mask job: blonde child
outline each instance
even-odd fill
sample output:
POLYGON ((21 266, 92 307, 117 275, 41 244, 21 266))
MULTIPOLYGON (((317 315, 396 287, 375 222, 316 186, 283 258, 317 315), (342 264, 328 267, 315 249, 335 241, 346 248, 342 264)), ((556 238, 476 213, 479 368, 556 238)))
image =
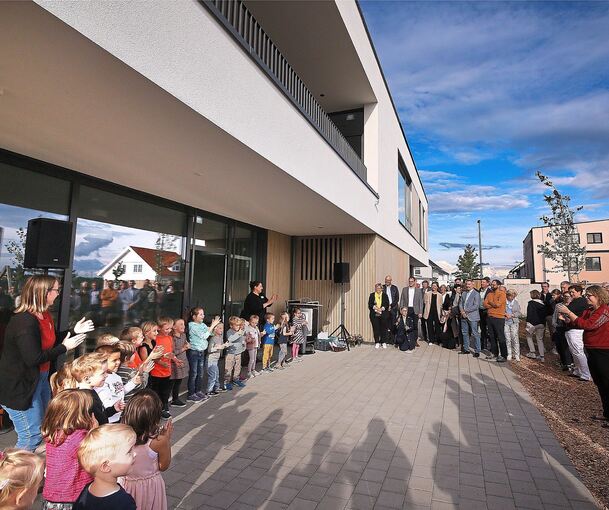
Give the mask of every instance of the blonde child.
POLYGON ((187 356, 187 352, 190 347, 185 332, 186 327, 184 319, 175 319, 173 326, 173 330, 172 339, 173 343, 172 347, 175 358, 171 360, 171 371, 172 395, 171 406, 178 407, 184 407, 187 405, 180 398, 181 383, 188 376, 189 370, 189 365, 187 356))
POLYGON ((93 481, 93 477, 86 472, 79 464, 77 454, 78 449, 89 430, 99 426, 92 412, 93 398, 89 392, 76 389, 66 389, 52 399, 47 409, 41 428, 41 432, 46 444, 46 475, 43 493, 43 510, 70 510, 85 486, 93 481))
POLYGON ((279 339, 278 341, 280 350, 278 356, 277 368, 283 369, 288 366, 285 362, 287 355, 287 345, 294 331, 289 322, 290 318, 287 311, 282 312, 280 317, 281 321, 279 327, 279 339))
POLYGON ((219 374, 219 362, 222 350, 230 346, 230 342, 224 342, 223 339, 224 327, 222 323, 218 323, 212 331, 212 335, 213 335, 209 341, 207 375, 208 373, 207 394, 214 397, 220 393, 219 374))
POLYGON ((109 333, 106 333, 99 336, 96 341, 96 348, 101 346, 108 345, 115 345, 119 340, 117 337, 109 333))
POLYGON ((140 392, 131 399, 123 413, 122 422, 132 427, 136 435, 135 451, 136 455, 135 463, 129 473, 120 479, 120 483, 135 500, 139 510, 167 510, 167 502, 164 481, 160 473, 169 468, 171 461, 171 438, 173 427, 171 420, 161 427, 162 409, 162 404, 157 394, 147 389, 140 392))
MULTIPOLYGON (((121 378, 117 373, 120 366, 121 350, 118 341, 115 343, 103 345, 96 348, 96 352, 106 355, 107 369, 107 375, 103 385, 95 389, 99 396, 105 408, 111 407, 118 403, 124 404, 125 394, 133 391, 135 387, 141 384, 142 380, 140 373, 136 373, 131 380, 124 383, 121 378)), ((108 420, 111 423, 117 423, 120 419, 120 411, 110 416, 108 420)))
POLYGON ((260 332, 258 328, 259 317, 256 315, 251 315, 248 323, 245 328, 246 338, 246 348, 249 356, 248 367, 248 377, 257 377, 260 373, 255 370, 257 358, 257 351, 260 345, 260 332))
POLYGON ((137 384, 129 391, 125 391, 124 400, 125 404, 137 392, 145 388, 148 382, 149 373, 154 366, 154 360, 148 360, 139 366, 137 369, 132 367, 134 357, 137 355, 135 346, 131 341, 121 341, 117 344, 120 351, 120 365, 116 373, 120 377, 123 384, 125 385, 139 374, 141 378, 139 384, 137 384))
POLYGON ((4 452, 0 451, 0 507, 4 510, 27 510, 31 509, 37 495, 44 473, 44 463, 41 457, 31 452, 17 449, 8 449, 4 452))
POLYGON ((135 461, 134 448, 136 436, 132 428, 123 424, 105 424, 90 431, 83 440, 78 449, 78 460, 83 469, 93 477, 94 481, 83 489, 72 509, 75 510, 96 510, 101 509, 124 510, 137 510, 134 499, 117 483, 117 479, 130 471, 135 461))
POLYGON ((92 410, 97 421, 100 425, 108 423, 108 418, 125 408, 123 402, 117 402, 112 406, 105 408, 95 388, 99 388, 104 385, 107 375, 107 356, 101 353, 91 353, 75 359, 71 367, 71 374, 76 383, 76 388, 86 390, 90 393, 93 399, 93 405, 92 410))
POLYGON ((53 397, 57 395, 60 392, 66 389, 72 389, 76 388, 77 384, 71 373, 72 363, 67 361, 57 372, 53 373, 50 377, 50 381, 51 393, 53 397))
POLYGON ((261 333, 263 337, 262 341, 263 347, 263 352, 262 367, 263 371, 272 372, 271 363, 273 355, 276 336, 276 332, 279 327, 274 324, 275 316, 271 313, 267 313, 265 316, 265 324, 261 333))
POLYGON ((203 322, 205 315, 203 308, 198 307, 191 309, 190 316, 190 321, 188 325, 188 334, 190 345, 188 353, 189 368, 188 393, 187 400, 193 402, 201 402, 205 401, 209 398, 205 393, 201 391, 202 385, 202 380, 208 346, 208 342, 211 332, 220 321, 219 317, 216 316, 209 327, 203 322))
POLYGON ((173 319, 166 317, 160 317, 158 321, 158 333, 153 342, 154 348, 163 347, 163 357, 156 360, 154 368, 150 372, 148 387, 159 395, 163 405, 163 418, 167 419, 172 416, 169 412, 169 397, 171 393, 172 386, 171 375, 171 365, 172 361, 175 357, 173 350, 172 332, 173 326, 173 319))
POLYGON ((164 356, 164 350, 162 346, 156 346, 156 338, 159 332, 159 327, 156 322, 146 321, 141 326, 142 335, 143 335, 141 344, 137 349, 137 351, 141 360, 145 361, 149 358, 156 362, 159 359, 164 356))
POLYGON ((135 349, 135 354, 132 362, 130 362, 130 367, 138 369, 143 362, 138 352, 144 341, 144 336, 141 328, 137 327, 129 327, 122 330, 120 337, 120 341, 129 342, 133 344, 135 349))
POLYGON ((240 380, 241 368, 241 357, 246 348, 245 333, 245 320, 232 315, 229 319, 229 328, 227 332, 227 339, 230 345, 226 350, 224 381, 224 388, 227 390, 232 390, 234 384, 240 387, 245 387, 245 383, 240 380))

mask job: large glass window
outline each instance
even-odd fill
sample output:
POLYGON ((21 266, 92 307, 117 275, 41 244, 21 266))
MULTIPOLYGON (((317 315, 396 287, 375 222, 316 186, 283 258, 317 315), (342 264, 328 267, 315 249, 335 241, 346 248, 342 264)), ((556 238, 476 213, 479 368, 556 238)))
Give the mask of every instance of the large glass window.
MULTIPOLYGON (((66 220, 69 206, 70 184, 65 181, 5 164, 0 162, 0 174, 1 178, 0 189, 0 351, 3 340, 4 328, 10 318, 12 311, 19 300, 20 290, 27 276, 36 272, 43 272, 23 268, 28 221, 37 218, 46 218, 66 220)), ((57 312, 61 306, 58 298, 51 310, 57 322, 57 312)), ((63 279, 63 270, 50 270, 49 273, 63 279)))
POLYGON ((160 316, 180 317, 182 313, 184 270, 183 256, 185 248, 184 231, 186 220, 184 213, 132 198, 82 186, 80 190, 79 220, 77 224, 74 260, 74 274, 71 298, 71 317, 75 319, 84 315, 93 319, 97 326, 96 335, 106 332, 118 335, 125 326, 137 325, 146 320, 154 320, 160 316))
POLYGON ((586 271, 601 271, 601 262, 600 257, 586 257, 585 262, 586 271))
POLYGON ((400 157, 398 163, 398 218, 401 224, 409 230, 411 229, 411 187, 412 183, 405 166, 400 157))
POLYGON ((235 227, 234 246, 232 256, 232 278, 231 293, 230 297, 231 315, 238 315, 241 313, 245 299, 250 291, 249 282, 255 279, 260 279, 260 275, 255 275, 257 247, 257 231, 252 229, 241 226, 235 227))

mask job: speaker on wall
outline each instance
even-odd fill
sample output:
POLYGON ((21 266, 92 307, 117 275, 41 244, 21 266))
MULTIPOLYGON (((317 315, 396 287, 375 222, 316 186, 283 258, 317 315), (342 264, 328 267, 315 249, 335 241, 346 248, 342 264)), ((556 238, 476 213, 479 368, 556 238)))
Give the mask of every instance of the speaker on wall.
POLYGON ((349 283, 350 279, 349 270, 349 263, 339 262, 335 262, 333 265, 333 283, 349 283))
POLYGON ((37 218, 29 221, 28 225, 24 261, 25 268, 65 268, 69 267, 72 224, 71 222, 44 218, 37 218))

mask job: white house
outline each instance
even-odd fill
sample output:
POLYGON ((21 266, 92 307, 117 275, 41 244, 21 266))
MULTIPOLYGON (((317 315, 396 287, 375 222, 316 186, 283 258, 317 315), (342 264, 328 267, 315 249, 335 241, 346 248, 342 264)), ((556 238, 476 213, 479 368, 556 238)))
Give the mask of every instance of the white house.
POLYGON ((128 246, 108 264, 97 272, 97 276, 106 280, 114 280, 115 276, 113 272, 119 265, 122 265, 125 271, 119 278, 124 281, 135 280, 138 288, 146 280, 155 281, 160 269, 161 280, 166 282, 175 278, 179 278, 182 268, 181 256, 177 252, 157 250, 140 247, 128 246))
POLYGON ((450 277, 450 273, 445 270, 433 261, 429 260, 430 265, 421 267, 415 267, 413 273, 416 278, 420 280, 424 280, 426 279, 432 282, 436 282, 440 285, 444 284, 447 285, 452 281, 450 277))

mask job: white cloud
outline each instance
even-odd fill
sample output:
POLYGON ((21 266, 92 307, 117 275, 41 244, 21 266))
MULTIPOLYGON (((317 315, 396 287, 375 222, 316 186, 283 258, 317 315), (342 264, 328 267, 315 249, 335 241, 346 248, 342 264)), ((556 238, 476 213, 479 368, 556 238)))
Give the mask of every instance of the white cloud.
POLYGON ((504 210, 530 207, 529 201, 524 197, 517 197, 507 194, 488 194, 480 195, 465 191, 457 191, 455 192, 436 192, 429 195, 430 209, 432 213, 438 212, 449 213, 467 211, 485 211, 489 209, 497 210, 501 209, 504 210))

